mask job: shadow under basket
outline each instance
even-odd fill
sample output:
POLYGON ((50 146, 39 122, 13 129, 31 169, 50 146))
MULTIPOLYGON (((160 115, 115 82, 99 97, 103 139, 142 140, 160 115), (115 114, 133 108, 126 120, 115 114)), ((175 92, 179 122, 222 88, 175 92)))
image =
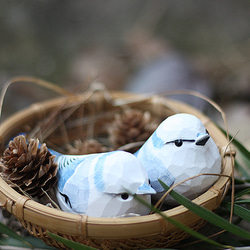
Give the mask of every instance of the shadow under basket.
MULTIPOLYGON (((99 136, 105 139, 105 124, 112 120, 115 114, 129 107, 144 111, 148 111, 154 116, 161 120, 176 113, 188 113, 197 116, 204 124, 217 145, 221 152, 227 148, 228 142, 224 135, 208 117, 186 104, 157 96, 148 97, 120 92, 104 93, 100 91, 91 93, 87 92, 73 97, 62 97, 38 103, 18 112, 4 121, 0 126, 0 136, 2 152, 7 145, 9 140, 21 132, 34 133, 34 136, 44 139, 48 146, 57 150, 59 146, 81 137, 94 137, 99 136), (53 126, 55 131, 50 131, 53 126)), ((41 204, 15 191, 0 177, 0 205, 13 214, 32 235, 41 239, 47 244, 61 249, 66 248, 63 244, 57 242, 48 235, 48 231, 68 239, 93 247, 103 249, 129 249, 160 248, 173 246, 189 235, 156 214, 143 216, 119 218, 99 218, 76 214, 67 213, 41 204)), ((230 178, 232 171, 234 160, 228 149, 222 155, 222 174, 219 178, 210 189, 192 201, 210 210, 216 209, 222 201, 230 185, 230 178)), ((205 221, 181 205, 162 212, 166 215, 182 223, 195 230, 199 229, 205 221)))

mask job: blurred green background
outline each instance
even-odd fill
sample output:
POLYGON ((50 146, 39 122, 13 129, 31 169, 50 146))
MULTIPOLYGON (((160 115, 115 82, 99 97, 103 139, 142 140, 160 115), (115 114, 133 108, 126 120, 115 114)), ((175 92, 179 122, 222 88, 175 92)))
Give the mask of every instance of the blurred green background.
MULTIPOLYGON (((185 88, 197 90, 211 97, 223 107, 227 115, 230 132, 234 134, 241 130, 237 136, 249 149, 250 141, 248 125, 250 121, 250 61, 249 17, 250 13, 250 2, 243 0, 223 0, 219 1, 191 0, 182 1, 170 0, 126 0, 86 1, 46 0, 0 0, 0 81, 1 85, 13 77, 23 75, 38 77, 60 85, 65 88, 75 91, 84 91, 92 81, 101 81, 110 89, 124 89, 130 91, 136 91, 132 86, 137 86, 136 92, 145 92, 144 79, 148 79, 148 89, 153 92, 158 85, 164 84, 164 90, 185 88), (159 74, 153 73, 161 70, 159 74)), ((4 110, 7 115, 33 102, 53 95, 29 84, 20 84, 12 87, 5 100, 4 110)))
MULTIPOLYGON (((187 0, 183 1, 177 0, 73 0, 0 0, 0 86, 14 77, 22 75, 40 78, 49 81, 76 92, 83 91, 94 81, 99 81, 105 84, 108 89, 122 90, 140 92, 162 92, 175 89, 189 89, 198 91, 210 97, 220 104, 226 114, 230 132, 250 150, 250 135, 249 131, 250 117, 250 17, 250 1, 244 0, 187 0)), ((14 112, 23 108, 34 102, 53 97, 55 94, 29 83, 22 83, 11 86, 5 97, 3 108, 2 120, 14 112)), ((216 112, 212 111, 201 102, 190 102, 200 108, 221 125, 223 121, 216 112)))

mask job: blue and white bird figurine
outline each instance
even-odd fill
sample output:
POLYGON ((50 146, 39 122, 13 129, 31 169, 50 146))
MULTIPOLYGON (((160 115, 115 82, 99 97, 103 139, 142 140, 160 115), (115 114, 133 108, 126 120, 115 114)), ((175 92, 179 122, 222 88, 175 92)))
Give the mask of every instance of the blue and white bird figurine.
MULTIPOLYGON (((169 117, 162 122, 155 131, 139 150, 135 154, 147 170, 151 185, 155 189, 157 193, 157 195, 153 197, 159 198, 164 190, 158 181, 159 178, 165 183, 170 186, 192 177, 203 173, 218 174, 221 172, 221 157, 218 148, 201 121, 194 115, 181 113, 169 117)), ((204 192, 217 180, 218 176, 210 175, 201 175, 201 176, 191 179, 177 186, 174 190, 191 199, 204 192)), ((166 202, 173 203, 171 198, 167 198, 166 202)))
POLYGON ((117 217, 132 214, 146 215, 150 212, 148 208, 137 200, 132 194, 136 194, 149 203, 151 202, 151 195, 156 193, 154 189, 149 185, 147 172, 138 159, 132 154, 122 151, 118 151, 85 155, 63 155, 51 150, 49 151, 56 156, 54 161, 58 163, 58 187, 56 193, 57 198, 60 206, 63 211, 74 213, 85 214, 89 216, 100 217, 117 217))

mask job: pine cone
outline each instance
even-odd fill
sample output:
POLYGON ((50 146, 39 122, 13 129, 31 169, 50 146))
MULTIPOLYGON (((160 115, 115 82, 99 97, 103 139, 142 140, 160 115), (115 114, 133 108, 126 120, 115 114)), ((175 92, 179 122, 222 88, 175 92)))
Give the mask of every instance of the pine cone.
POLYGON ((146 141, 153 132, 157 127, 157 120, 152 118, 150 113, 135 109, 127 109, 121 114, 116 115, 114 120, 109 131, 109 139, 115 149, 116 149, 129 143, 142 141, 146 141))
POLYGON ((95 139, 91 139, 89 140, 84 140, 86 141, 78 140, 74 141, 73 146, 72 145, 68 145, 67 147, 68 151, 67 153, 73 155, 81 155, 95 153, 101 153, 107 151, 107 148, 105 147, 95 139))
POLYGON ((8 148, 4 152, 0 162, 1 176, 9 185, 20 193, 25 192, 34 197, 36 196, 40 197, 44 194, 43 190, 47 192, 49 190, 56 184, 57 180, 56 174, 57 172, 57 165, 54 161, 55 156, 52 156, 45 144, 42 144, 40 148, 38 148, 39 144, 39 140, 31 139, 28 144, 24 136, 21 135, 14 138, 12 142, 10 140, 8 148))

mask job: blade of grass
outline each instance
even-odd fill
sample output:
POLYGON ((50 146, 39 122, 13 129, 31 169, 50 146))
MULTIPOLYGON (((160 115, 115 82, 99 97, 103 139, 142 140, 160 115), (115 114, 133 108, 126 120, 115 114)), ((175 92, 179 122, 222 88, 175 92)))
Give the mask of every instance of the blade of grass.
POLYGON ((238 200, 234 202, 237 204, 250 204, 250 199, 246 199, 242 200, 238 200))
MULTIPOLYGON (((244 220, 250 222, 250 210, 247 209, 239 205, 235 204, 234 205, 234 214, 238 216, 244 220)), ((223 207, 227 208, 229 211, 231 207, 231 203, 226 203, 222 205, 224 206, 223 207)))
POLYGON ((50 237, 61 243, 62 243, 68 247, 69 247, 75 250, 98 250, 95 248, 91 247, 81 244, 77 242, 72 241, 59 236, 50 232, 47 232, 50 237))
POLYGON ((154 212, 158 214, 171 223, 189 234, 199 239, 215 246, 219 247, 223 249, 228 248, 233 248, 230 246, 226 246, 219 243, 211 239, 210 239, 185 225, 178 221, 172 218, 167 216, 158 209, 156 208, 139 197, 135 195, 135 198, 141 202, 143 204, 148 207, 154 212))
POLYGON ((235 168, 240 172, 242 177, 244 177, 246 179, 250 179, 250 171, 249 171, 245 169, 246 167, 241 164, 236 160, 235 161, 235 168))
MULTIPOLYGON (((238 148, 238 152, 236 153, 240 153, 240 154, 244 161, 246 165, 246 166, 250 167, 250 151, 240 142, 231 135, 229 134, 230 141, 233 137, 233 139, 232 143, 238 148)), ((223 128, 219 127, 219 128, 226 136, 226 132, 223 128)))
MULTIPOLYGON (((28 250, 27 245, 22 242, 16 240, 12 238, 6 237, 2 237, 0 241, 0 249, 3 250, 12 249, 21 250, 28 250), (4 246, 7 246, 6 249, 4 246), (3 246, 1 246, 2 244, 3 246)), ((31 237, 27 236, 29 237, 24 237, 25 241, 26 240, 33 245, 33 247, 32 249, 36 250, 40 249, 39 250, 45 249, 43 250, 56 250, 56 249, 47 245, 41 240, 40 240, 41 241, 36 243, 36 240, 39 240, 38 238, 35 238, 35 240, 31 239, 31 237)))
POLYGON ((14 231, 4 224, 0 222, 0 232, 7 235, 9 237, 19 241, 23 243, 30 248, 34 248, 33 247, 30 243, 26 241, 19 235, 14 231))
MULTIPOLYGON (((240 142, 231 135, 229 133, 228 137, 229 135, 230 140, 233 139, 232 142, 237 149, 237 152, 235 160, 235 167, 238 171, 245 181, 250 182, 250 151, 240 142)), ((218 126, 219 129, 226 135, 227 135, 226 131, 222 128, 218 126)))
MULTIPOLYGON (((226 220, 218 215, 207 209, 203 207, 199 206, 180 194, 172 190, 170 194, 174 199, 194 213, 211 223, 231 233, 244 238, 249 239, 250 239, 250 233, 243 229, 235 225, 230 223, 226 220)), ((159 181, 165 190, 167 191, 171 188, 168 186, 160 180, 159 181)))
MULTIPOLYGON (((250 194, 250 188, 246 188, 241 191, 235 194, 235 197, 236 199, 240 197, 245 195, 250 194)), ((243 187, 244 189, 244 186, 243 187)))
POLYGON ((244 156, 244 160, 249 167, 250 163, 250 153, 245 146, 241 144, 238 140, 234 138, 233 143, 239 150, 242 156, 243 158, 244 156))

